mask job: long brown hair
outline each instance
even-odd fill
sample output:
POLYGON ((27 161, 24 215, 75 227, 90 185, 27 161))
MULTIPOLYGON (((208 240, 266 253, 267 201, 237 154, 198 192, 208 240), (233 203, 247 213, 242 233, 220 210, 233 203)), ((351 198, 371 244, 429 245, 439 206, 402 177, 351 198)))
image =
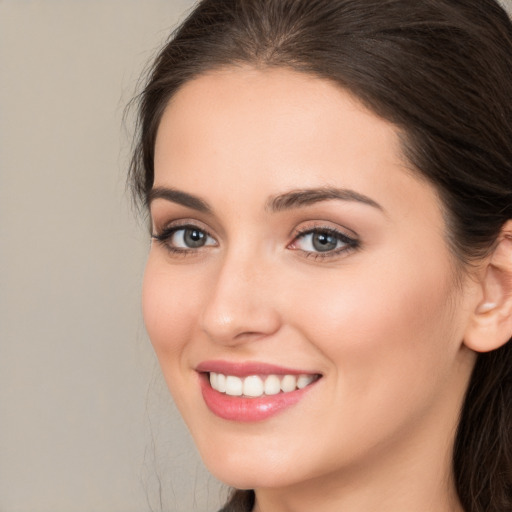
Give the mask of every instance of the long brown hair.
MULTIPOLYGON (((153 159, 156 135, 162 114, 168 102, 180 87, 195 77, 212 69, 246 63, 259 67, 286 67, 330 80, 349 91, 376 114, 392 122, 401 129, 403 150, 413 169, 436 186, 444 204, 452 249, 462 268, 489 252, 505 222, 512 218, 512 25, 505 11, 493 0, 202 0, 172 37, 157 57, 139 101, 138 136, 130 170, 130 180, 139 203, 145 205, 154 177, 153 159)), ((478 356, 461 413, 453 456, 453 468, 460 501, 467 512, 512 512, 512 345, 510 341, 498 350, 478 356)), ((250 511, 255 503, 253 491, 235 491, 224 512, 250 511)))

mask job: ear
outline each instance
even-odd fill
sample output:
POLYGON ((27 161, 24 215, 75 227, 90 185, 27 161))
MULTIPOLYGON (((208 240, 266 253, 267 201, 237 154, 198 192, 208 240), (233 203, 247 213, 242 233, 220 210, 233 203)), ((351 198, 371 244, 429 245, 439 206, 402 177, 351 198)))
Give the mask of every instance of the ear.
POLYGON ((477 352, 488 352, 496 349, 507 343, 512 338, 512 220, 508 220, 503 227, 494 250, 490 256, 486 259, 485 268, 483 268, 481 284, 482 298, 473 313, 465 334, 464 342, 467 347, 477 352))

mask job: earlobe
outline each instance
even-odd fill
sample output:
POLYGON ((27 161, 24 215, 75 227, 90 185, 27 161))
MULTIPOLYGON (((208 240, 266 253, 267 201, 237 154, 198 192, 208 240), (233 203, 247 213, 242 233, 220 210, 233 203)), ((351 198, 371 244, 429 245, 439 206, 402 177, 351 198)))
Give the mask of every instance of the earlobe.
POLYGON ((482 298, 475 309, 465 335, 464 342, 467 347, 477 352, 487 352, 497 349, 509 341, 512 336, 512 221, 508 221, 503 227, 492 255, 488 259, 482 275, 482 298))

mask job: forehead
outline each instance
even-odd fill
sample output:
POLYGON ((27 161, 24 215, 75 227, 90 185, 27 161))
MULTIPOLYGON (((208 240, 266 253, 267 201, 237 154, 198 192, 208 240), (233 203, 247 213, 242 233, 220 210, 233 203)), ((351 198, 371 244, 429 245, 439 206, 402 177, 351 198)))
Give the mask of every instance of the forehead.
POLYGON ((165 137, 165 145, 175 140, 181 147, 192 139, 201 144, 214 143, 219 147, 228 147, 230 143, 238 144, 243 141, 247 145, 251 140, 261 156, 261 150, 279 144, 282 150, 292 149, 296 153, 298 143, 311 142, 316 148, 323 141, 322 146, 329 147, 351 144, 355 149, 354 142, 370 139, 395 157, 400 155, 396 128, 363 107, 360 102, 344 89, 327 80, 286 69, 256 69, 248 67, 222 69, 201 76, 185 84, 172 98, 165 111, 158 131, 156 145, 157 152, 163 149, 161 143, 165 137))
POLYGON ((167 106, 158 131, 155 152, 155 185, 191 189, 210 196, 230 192, 240 197, 253 198, 260 190, 268 195, 299 187, 335 186, 349 188, 374 198, 379 204, 392 203, 405 197, 414 199, 403 206, 409 208, 417 205, 420 198, 427 203, 437 202, 435 191, 411 173, 403 160, 398 129, 362 106, 351 94, 327 80, 285 69, 255 69, 246 67, 225 69, 200 76, 182 87, 167 106))

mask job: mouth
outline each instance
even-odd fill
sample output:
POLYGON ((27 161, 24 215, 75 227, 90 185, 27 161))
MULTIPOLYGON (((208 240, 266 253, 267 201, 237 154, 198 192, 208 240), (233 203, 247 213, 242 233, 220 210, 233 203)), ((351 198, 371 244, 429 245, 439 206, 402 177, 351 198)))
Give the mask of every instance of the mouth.
POLYGON ((274 396, 283 393, 288 393, 305 388, 321 377, 317 374, 299 374, 301 375, 287 374, 251 375, 244 377, 213 372, 208 372, 208 379, 211 387, 216 391, 231 396, 242 396, 250 398, 258 398, 264 396, 274 396))
POLYGON ((200 377, 200 383, 203 399, 209 410, 219 417, 227 420, 241 422, 251 422, 264 420, 298 403, 321 378, 322 374, 287 369, 271 365, 256 363, 230 363, 218 361, 201 363, 196 369, 200 377))

